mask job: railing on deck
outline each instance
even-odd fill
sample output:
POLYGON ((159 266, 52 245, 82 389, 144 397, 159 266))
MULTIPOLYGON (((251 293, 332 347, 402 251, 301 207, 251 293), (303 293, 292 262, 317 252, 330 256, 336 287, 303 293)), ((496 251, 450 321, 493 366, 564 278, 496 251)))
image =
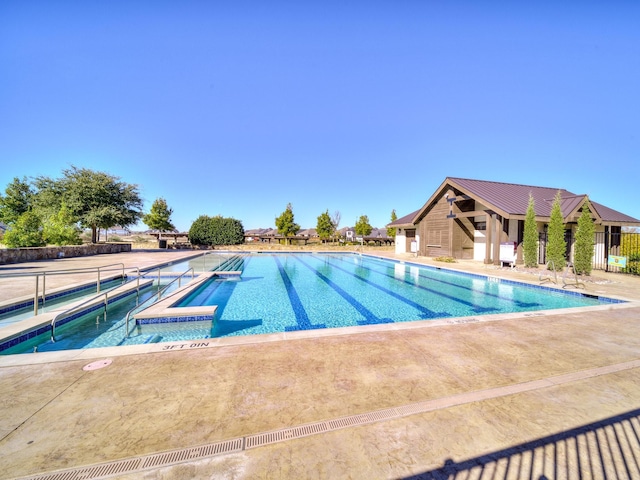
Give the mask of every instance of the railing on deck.
MULTIPOLYGON (((140 309, 147 304, 150 300, 154 300, 153 304, 154 303, 160 300, 162 296, 168 289, 171 286, 177 281, 178 283, 178 288, 180 288, 182 279, 186 274, 191 273, 191 280, 193 280, 195 273, 193 268, 189 268, 189 269, 182 273, 177 277, 170 282, 161 289, 159 288, 157 293, 151 296, 135 307, 129 310, 127 313, 125 321, 125 338, 128 338, 129 334, 129 321, 131 316, 136 310, 140 309)), ((159 276, 158 283, 158 288, 159 286, 160 278, 159 276)))
POLYGON ((34 302, 34 315, 38 315, 39 302, 41 297, 43 306, 46 304, 46 280, 47 276, 60 275, 68 275, 86 272, 87 273, 97 272, 96 292, 100 292, 101 284, 101 274, 107 271, 117 270, 122 272, 122 279, 126 278, 125 271, 125 267, 124 263, 115 263, 107 265, 95 267, 86 267, 82 268, 39 272, 15 273, 0 274, 0 278, 8 278, 27 277, 34 276, 36 281, 35 283, 34 302), (40 286, 40 277, 42 277, 42 293, 39 292, 40 286), (113 269, 114 266, 122 267, 117 269, 113 269))
POLYGON ((56 341, 55 334, 55 329, 56 323, 60 318, 68 316, 75 311, 79 309, 84 306, 94 302, 101 297, 103 297, 104 305, 104 311, 106 314, 108 303, 108 292, 104 292, 89 299, 71 308, 57 314, 53 319, 51 323, 51 341, 54 342, 56 341))

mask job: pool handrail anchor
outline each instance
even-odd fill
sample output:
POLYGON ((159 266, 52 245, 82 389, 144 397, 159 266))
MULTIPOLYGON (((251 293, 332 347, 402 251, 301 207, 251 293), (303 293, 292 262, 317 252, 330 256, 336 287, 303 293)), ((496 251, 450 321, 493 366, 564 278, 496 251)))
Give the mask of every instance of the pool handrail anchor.
POLYGON ((550 260, 546 265, 546 269, 548 270, 552 270, 553 274, 553 280, 550 276, 543 277, 543 275, 542 270, 539 275, 539 280, 540 284, 545 284, 543 283, 551 282, 556 284, 558 283, 557 278, 557 272, 554 261, 550 260), (548 267, 551 266, 551 268, 548 267))

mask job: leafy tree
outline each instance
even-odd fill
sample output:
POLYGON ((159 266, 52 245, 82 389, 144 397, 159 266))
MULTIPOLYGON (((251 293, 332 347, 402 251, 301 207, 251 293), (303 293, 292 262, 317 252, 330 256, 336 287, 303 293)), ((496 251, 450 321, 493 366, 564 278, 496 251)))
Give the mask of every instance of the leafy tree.
POLYGON ((582 208, 582 213, 578 220, 578 225, 576 235, 574 257, 574 266, 576 273, 581 274, 590 275, 592 270, 593 264, 594 241, 595 229, 593 220, 591 216, 589 200, 588 202, 588 198, 582 208))
MULTIPOLYGON (((396 228, 392 227, 388 227, 387 230, 387 236, 390 237, 395 238, 396 234, 396 228)), ((398 219, 397 218, 396 210, 394 208, 391 213, 390 222, 391 223, 398 219)))
POLYGON ((275 219, 275 223, 278 233, 286 237, 293 236, 297 234, 300 230, 300 226, 294 222, 294 216, 291 203, 289 203, 284 212, 280 216, 275 219))
POLYGON ((173 210, 169 208, 164 198, 159 198, 154 201, 149 214, 144 215, 142 218, 143 222, 153 230, 157 230, 161 233, 165 231, 170 231, 175 230, 175 226, 171 222, 171 217, 173 210))
POLYGON ((222 245, 235 245, 244 243, 244 229, 241 222, 232 218, 224 218, 221 216, 210 217, 206 215, 202 215, 194 221, 189 230, 188 234, 190 242, 195 245, 205 245, 209 246, 222 245))
POLYGON ((83 244, 80 235, 80 230, 76 224, 70 211, 64 203, 55 214, 50 216, 43 221, 43 237, 46 243, 58 245, 78 245, 83 244))
POLYGON ((321 240, 324 242, 334 235, 335 228, 327 210, 317 217, 317 221, 316 230, 321 240))
POLYGON ((561 208, 561 196, 559 190, 556 195, 552 206, 548 228, 548 235, 546 249, 546 254, 547 262, 553 262, 556 270, 562 270, 565 266, 566 243, 565 238, 565 228, 561 208))
POLYGON ((5 188, 5 196, 0 195, 0 220, 6 224, 10 225, 17 222, 18 218, 24 213, 31 209, 33 200, 34 192, 31 186, 25 176, 21 181, 18 177, 14 177, 13 181, 5 188))
POLYGON ((535 203, 531 193, 529 196, 529 201, 524 222, 524 228, 523 251, 525 266, 530 268, 538 266, 538 245, 539 237, 535 213, 535 203))
POLYGON ((364 237, 369 235, 373 229, 369 222, 368 216, 362 215, 356 223, 355 227, 354 227, 356 235, 362 236, 364 237))
POLYGON ((63 171, 64 176, 59 182, 52 182, 53 188, 59 188, 63 193, 63 198, 72 214, 79 222, 82 227, 90 228, 92 232, 91 242, 96 243, 98 229, 107 229, 117 225, 125 227, 136 223, 142 216, 142 201, 139 194, 137 185, 128 184, 120 180, 120 178, 103 172, 73 166, 63 171))
POLYGON ((4 236, 3 241, 8 248, 31 247, 40 247, 46 244, 43 237, 43 229, 40 217, 34 212, 29 210, 21 214, 14 223, 10 225, 4 236))

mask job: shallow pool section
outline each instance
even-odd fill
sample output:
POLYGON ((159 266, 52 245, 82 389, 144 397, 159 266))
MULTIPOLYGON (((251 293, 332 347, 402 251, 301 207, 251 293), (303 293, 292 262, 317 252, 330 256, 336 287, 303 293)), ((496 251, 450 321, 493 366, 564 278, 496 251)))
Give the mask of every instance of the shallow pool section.
POLYGON ((245 256, 242 276, 236 279, 212 278, 173 306, 217 305, 218 309, 211 333, 212 337, 246 335, 436 319, 590 306, 618 301, 544 287, 538 287, 487 277, 351 254, 255 254, 245 256))

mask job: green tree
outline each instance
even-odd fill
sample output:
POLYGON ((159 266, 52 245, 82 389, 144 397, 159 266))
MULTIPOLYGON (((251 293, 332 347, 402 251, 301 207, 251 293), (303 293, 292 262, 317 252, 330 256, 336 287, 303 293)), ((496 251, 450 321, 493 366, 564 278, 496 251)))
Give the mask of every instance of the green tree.
POLYGON ((0 220, 8 225, 16 223, 19 217, 24 213, 31 210, 33 201, 34 191, 26 177, 21 180, 17 177, 14 177, 13 181, 7 185, 4 196, 0 194, 0 220))
POLYGON ((40 247, 46 244, 43 237, 43 231, 42 222, 39 216, 34 212, 29 210, 21 214, 9 227, 4 236, 3 241, 8 248, 33 247, 40 247))
POLYGON ((294 216, 291 203, 289 203, 284 211, 280 216, 275 219, 275 224, 279 234, 283 235, 284 237, 288 237, 296 235, 300 231, 300 226, 294 222, 294 216))
MULTIPOLYGON (((387 230, 387 236, 393 238, 395 238, 396 234, 396 228, 392 227, 388 227, 387 230)), ((397 218, 396 210, 394 208, 391 213, 390 222, 391 223, 398 219, 397 218)))
POLYGON ((368 216, 362 214, 356 223, 354 228, 356 235, 364 237, 369 235, 373 229, 369 222, 368 216))
POLYGON ((150 212, 142 217, 143 222, 151 229, 159 232, 161 237, 162 232, 175 230, 175 227, 171 221, 171 217, 173 210, 169 208, 164 198, 158 198, 153 202, 150 212))
POLYGON ((525 266, 530 268, 537 267, 538 263, 538 246, 539 236, 537 226, 535 211, 535 203, 531 193, 529 196, 529 201, 524 222, 523 254, 524 258, 525 266))
POLYGON ((321 239, 323 243, 334 235, 335 227, 333 223, 331 218, 328 213, 328 210, 327 210, 317 217, 317 221, 316 230, 320 239, 321 239))
POLYGON ((62 191, 64 200, 73 216, 77 219, 82 227, 91 229, 92 235, 91 240, 93 244, 97 241, 97 233, 99 229, 107 229, 117 225, 124 227, 135 224, 142 216, 142 201, 139 194, 137 185, 125 183, 118 177, 102 172, 73 166, 63 171, 64 177, 57 182, 52 182, 52 187, 62 191))
POLYGON ((70 211, 63 203, 57 212, 43 220, 43 237, 45 242, 49 244, 62 245, 79 245, 83 243, 80 236, 80 230, 74 221, 74 218, 70 211))
POLYGON ((565 266, 566 243, 565 238, 565 229, 561 207, 561 196, 559 190, 554 199, 551 211, 547 234, 546 256, 547 262, 552 262, 556 270, 562 270, 565 266))
POLYGON ((574 267, 577 274, 590 275, 593 267, 593 259, 595 236, 595 228, 593 220, 591 216, 589 200, 587 199, 583 205, 581 215, 578 220, 578 224, 576 232, 574 256, 574 267))
POLYGON ((244 243, 244 229, 241 222, 232 218, 224 218, 221 216, 210 217, 206 215, 200 215, 192 224, 188 232, 189 240, 192 244, 197 245, 215 246, 218 245, 235 245, 244 243))

